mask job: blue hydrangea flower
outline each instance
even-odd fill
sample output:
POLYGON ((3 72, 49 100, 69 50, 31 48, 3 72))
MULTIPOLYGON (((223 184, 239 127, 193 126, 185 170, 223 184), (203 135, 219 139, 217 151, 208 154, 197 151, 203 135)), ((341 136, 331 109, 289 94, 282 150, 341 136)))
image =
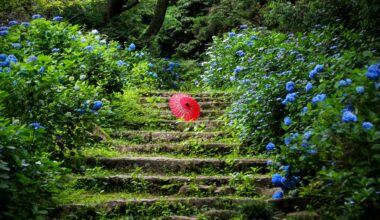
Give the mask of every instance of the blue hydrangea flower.
POLYGON ((57 16, 53 18, 53 21, 61 21, 63 18, 64 17, 58 16, 57 16))
POLYGON ((345 80, 340 80, 339 82, 339 86, 342 87, 346 86, 347 84, 345 80))
POLYGON ((364 94, 365 91, 364 86, 359 86, 357 87, 356 88, 356 93, 359 94, 364 94))
POLYGON ((322 72, 324 70, 324 66, 320 64, 319 64, 315 66, 314 70, 318 73, 322 72))
POLYGON ((295 87, 295 83, 291 81, 290 81, 286 83, 286 89, 289 93, 290 92, 294 91, 295 87))
POLYGON ((7 55, 5 54, 0 54, 0 61, 5 61, 7 59, 7 55))
POLYGON ((6 60, 7 61, 11 62, 12 63, 17 63, 18 61, 18 59, 13 55, 9 55, 6 60))
POLYGON ((25 27, 29 27, 32 25, 28 22, 22 22, 21 25, 25 27))
POLYGON ((272 177, 272 183, 275 187, 279 187, 282 186, 282 181, 281 183, 282 177, 281 175, 276 173, 276 175, 275 173, 272 177))
POLYGON ((227 45, 226 44, 225 49, 228 49, 232 47, 231 45, 227 45))
POLYGON ((290 126, 292 123, 291 118, 289 117, 285 117, 284 119, 284 123, 286 126, 290 126))
POLYGON ((9 27, 5 26, 0 26, 0 31, 10 30, 9 29, 9 27))
POLYGON ((240 58, 241 57, 245 56, 245 52, 242 50, 240 50, 236 52, 236 56, 237 54, 240 58))
POLYGON ((86 79, 86 75, 80 75, 80 80, 82 80, 82 81, 86 79))
POLYGON ((234 70, 233 72, 236 74, 240 73, 241 71, 245 70, 245 67, 241 66, 237 66, 234 70))
POLYGON ((247 45, 250 47, 252 47, 254 45, 253 42, 249 41, 248 43, 247 41, 247 45))
POLYGON ((94 49, 94 47, 90 45, 87 46, 83 49, 85 50, 89 50, 90 51, 94 49))
POLYGON ((312 136, 312 132, 308 131, 303 134, 303 139, 306 140, 310 140, 310 139, 312 136))
POLYGON ((303 108, 301 113, 307 113, 308 111, 308 107, 305 107, 303 108))
POLYGON ((8 24, 11 26, 16 25, 19 23, 17 21, 13 20, 11 22, 10 20, 8 24))
POLYGON ((121 60, 119 60, 118 62, 117 60, 117 65, 120 66, 124 66, 125 64, 125 62, 121 60))
POLYGON ((305 87, 306 92, 310 92, 313 88, 312 82, 311 84, 309 81, 305 87))
POLYGON ((90 32, 95 35, 99 34, 99 31, 95 29, 94 29, 90 32))
POLYGON ((136 49, 136 45, 133 43, 131 43, 128 48, 128 51, 131 52, 135 50, 136 49))
POLYGON ((150 63, 148 65, 149 69, 150 68, 154 67, 154 64, 150 63))
POLYGON ((333 50, 337 49, 337 46, 334 45, 329 48, 329 49, 333 50))
POLYGON ((5 30, 1 31, 0 32, 0 36, 8 35, 9 33, 9 31, 5 30))
POLYGON ((284 195, 282 191, 277 191, 272 195, 272 199, 280 199, 284 197, 284 195))
POLYGON ((317 154, 318 152, 318 151, 314 149, 311 149, 307 150, 307 153, 312 154, 317 154))
POLYGON ((38 60, 36 56, 32 55, 28 57, 27 62, 33 62, 38 60))
POLYGON ((315 78, 318 73, 317 71, 313 70, 309 72, 309 78, 313 79, 314 78, 315 78))
POLYGON ((326 94, 320 94, 316 95, 316 96, 312 98, 312 104, 317 104, 319 102, 323 101, 327 98, 326 94))
POLYGON ((229 32, 228 34, 230 38, 233 38, 235 35, 235 33, 233 32, 229 32))
POLYGON ((32 15, 32 19, 38 19, 43 17, 39 14, 34 14, 36 15, 32 15))
POLYGON ((238 28, 243 29, 247 29, 248 27, 248 25, 242 25, 238 28))
POLYGON ((28 125, 34 129, 34 130, 38 130, 39 128, 44 129, 46 128, 39 123, 37 122, 33 122, 35 123, 31 123, 28 125))
POLYGON ((266 164, 267 166, 271 166, 273 163, 273 161, 272 160, 268 160, 266 164))
POLYGON ((60 51, 60 49, 58 48, 54 48, 50 51, 53 53, 61 52, 60 51))
POLYGON ((268 143, 266 147, 267 151, 273 151, 275 149, 275 145, 271 142, 269 143, 268 143))
POLYGON ((18 49, 19 49, 23 46, 19 43, 14 43, 12 44, 13 48, 18 49))
POLYGON ((102 106, 103 105, 102 101, 94 101, 93 105, 91 109, 95 111, 99 110, 102 106))
POLYGON ((357 116, 351 112, 349 111, 345 111, 342 116, 342 121, 346 123, 355 122, 357 121, 357 116))
POLYGON ((251 41, 255 40, 259 38, 258 36, 252 36, 250 40, 253 40, 251 41))
POLYGON ((282 104, 286 104, 290 102, 295 102, 296 100, 296 98, 298 94, 297 92, 293 92, 295 93, 291 93, 287 94, 285 100, 282 101, 282 104))
POLYGON ((370 130, 374 127, 372 123, 370 122, 363 122, 362 125, 363 128, 367 130, 370 130))
POLYGON ((42 66, 38 71, 39 74, 43 74, 41 73, 45 72, 45 68, 42 66))
POLYGON ((350 79, 346 79, 346 81, 347 85, 351 85, 352 84, 352 80, 350 79))
POLYGON ((367 74, 366 72, 366 77, 371 80, 378 80, 380 76, 380 71, 378 66, 376 65, 371 65, 368 69, 367 74))
POLYGON ((288 137, 284 139, 284 144, 286 145, 290 145, 292 140, 292 139, 288 137))

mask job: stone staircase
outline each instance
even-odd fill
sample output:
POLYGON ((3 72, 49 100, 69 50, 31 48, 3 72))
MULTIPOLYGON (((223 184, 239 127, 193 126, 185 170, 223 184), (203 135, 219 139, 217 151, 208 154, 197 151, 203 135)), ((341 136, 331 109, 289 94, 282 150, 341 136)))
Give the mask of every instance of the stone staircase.
POLYGON ((143 106, 158 112, 160 117, 157 121, 163 129, 156 131, 150 131, 143 128, 136 130, 126 130, 120 129, 113 131, 110 135, 113 139, 112 148, 121 154, 116 157, 106 157, 101 155, 87 159, 88 166, 101 167, 108 172, 100 175, 80 176, 75 183, 75 187, 85 195, 78 200, 59 206, 52 216, 53 219, 94 219, 100 216, 109 219, 231 219, 239 219, 238 207, 245 204, 268 205, 275 207, 276 215, 280 218, 300 204, 299 200, 290 199, 271 200, 271 194, 280 189, 272 187, 269 172, 266 166, 266 159, 247 157, 244 153, 246 147, 238 143, 223 129, 224 123, 219 118, 229 104, 229 95, 224 93, 211 94, 207 93, 191 94, 201 105, 201 116, 197 122, 184 122, 173 117, 169 110, 168 101, 172 93, 168 92, 151 92, 142 95, 140 101, 143 106), (98 192, 92 194, 94 188, 98 192))

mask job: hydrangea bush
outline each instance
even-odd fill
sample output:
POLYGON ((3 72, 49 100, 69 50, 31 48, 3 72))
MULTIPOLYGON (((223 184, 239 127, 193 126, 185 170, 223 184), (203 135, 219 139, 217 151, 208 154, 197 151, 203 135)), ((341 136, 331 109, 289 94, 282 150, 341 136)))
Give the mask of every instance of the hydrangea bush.
POLYGON ((60 162, 51 162, 64 160, 69 166, 76 167, 72 161, 78 154, 78 149, 95 140, 92 136, 94 127, 102 124, 105 119, 115 118, 113 111, 119 105, 113 99, 117 93, 122 93, 124 89, 140 87, 154 87, 158 77, 147 74, 149 58, 143 51, 138 51, 133 43, 128 43, 124 47, 113 41, 109 41, 96 30, 86 33, 80 31, 79 27, 63 21, 61 16, 55 17, 51 20, 47 20, 40 15, 33 15, 31 21, 10 21, 7 26, 0 26, 0 102, 2 106, 0 110, 0 169, 2 204, 0 211, 6 216, 16 216, 20 219, 34 218, 38 216, 44 216, 49 203, 49 195, 55 190, 57 174, 62 173, 63 169, 59 167, 60 162))
MULTIPOLYGON (((361 216, 363 210, 369 210, 375 206, 378 201, 379 177, 377 173, 380 153, 377 148, 379 140, 379 115, 378 111, 380 98, 379 69, 379 55, 377 51, 380 47, 376 39, 367 39, 365 33, 357 33, 345 30, 341 26, 327 27, 316 25, 313 31, 302 33, 287 34, 269 31, 264 28, 243 29, 226 34, 223 38, 214 37, 214 42, 208 51, 208 60, 204 63, 205 73, 202 77, 204 85, 215 88, 232 88, 237 92, 235 101, 227 114, 231 127, 238 132, 242 141, 251 147, 252 153, 267 153, 277 160, 267 163, 277 172, 273 177, 273 184, 282 187, 284 191, 292 195, 301 192, 305 195, 312 195, 338 207, 331 214, 340 211, 346 216, 361 216), (298 186, 306 186, 301 190, 295 190, 298 186), (353 180, 346 183, 347 179, 353 180)), ((273 198, 283 197, 278 192, 273 198)))

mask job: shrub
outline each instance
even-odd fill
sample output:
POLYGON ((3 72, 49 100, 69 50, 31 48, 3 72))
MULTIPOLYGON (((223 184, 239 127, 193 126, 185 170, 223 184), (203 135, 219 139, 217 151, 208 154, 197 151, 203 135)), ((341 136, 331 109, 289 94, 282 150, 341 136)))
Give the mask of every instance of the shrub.
POLYGON ((324 27, 317 25, 315 30, 303 33, 286 34, 269 31, 263 28, 258 28, 228 33, 223 39, 214 37, 214 43, 208 51, 209 60, 204 63, 205 73, 202 78, 205 85, 217 88, 233 88, 236 92, 236 99, 228 114, 233 131, 239 131, 241 140, 252 146, 252 152, 258 153, 267 152, 275 157, 277 162, 272 163, 273 168, 280 171, 275 177, 275 184, 291 194, 299 192, 294 190, 296 186, 305 185, 303 194, 316 196, 326 203, 326 210, 346 216, 363 216, 366 211, 376 207, 377 202, 375 190, 379 185, 376 165, 378 156, 376 147, 379 116, 377 112, 379 95, 377 63, 368 70, 366 66, 379 62, 378 45, 374 39, 366 38, 365 33, 357 33, 346 30, 340 26, 324 27), (367 184, 368 191, 359 189, 367 184), (351 183, 345 183, 350 174, 351 183))
MULTIPOLYGON (((126 88, 133 88, 151 85, 153 78, 146 73, 148 58, 142 51, 136 51, 132 43, 125 49, 115 42, 109 41, 96 30, 86 33, 82 33, 77 26, 62 22, 60 17, 55 17, 52 22, 39 15, 34 15, 31 22, 23 22, 11 21, 8 26, 1 27, 0 38, 0 102, 2 106, 0 113, 0 138, 1 186, 2 204, 1 209, 2 217, 33 218, 44 216, 50 203, 50 195, 56 191, 59 185, 57 181, 64 170, 60 166, 61 162, 54 163, 50 160, 65 161, 65 165, 75 168, 79 164, 71 163, 77 158, 81 148, 87 144, 97 140, 92 135, 94 128, 103 123, 108 119, 118 118, 111 112, 115 107, 111 99, 126 88)), ((130 108, 137 108, 131 104, 130 108)))

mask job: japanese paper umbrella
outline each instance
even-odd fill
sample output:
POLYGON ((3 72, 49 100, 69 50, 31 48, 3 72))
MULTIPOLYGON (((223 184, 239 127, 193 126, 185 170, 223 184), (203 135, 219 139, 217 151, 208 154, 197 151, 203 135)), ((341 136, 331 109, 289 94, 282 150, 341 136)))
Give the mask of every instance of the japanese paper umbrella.
POLYGON ((169 101, 169 104, 171 111, 176 117, 185 119, 187 121, 193 121, 197 119, 200 115, 200 107, 196 100, 193 99, 190 95, 182 94, 179 93, 172 96, 169 101))

